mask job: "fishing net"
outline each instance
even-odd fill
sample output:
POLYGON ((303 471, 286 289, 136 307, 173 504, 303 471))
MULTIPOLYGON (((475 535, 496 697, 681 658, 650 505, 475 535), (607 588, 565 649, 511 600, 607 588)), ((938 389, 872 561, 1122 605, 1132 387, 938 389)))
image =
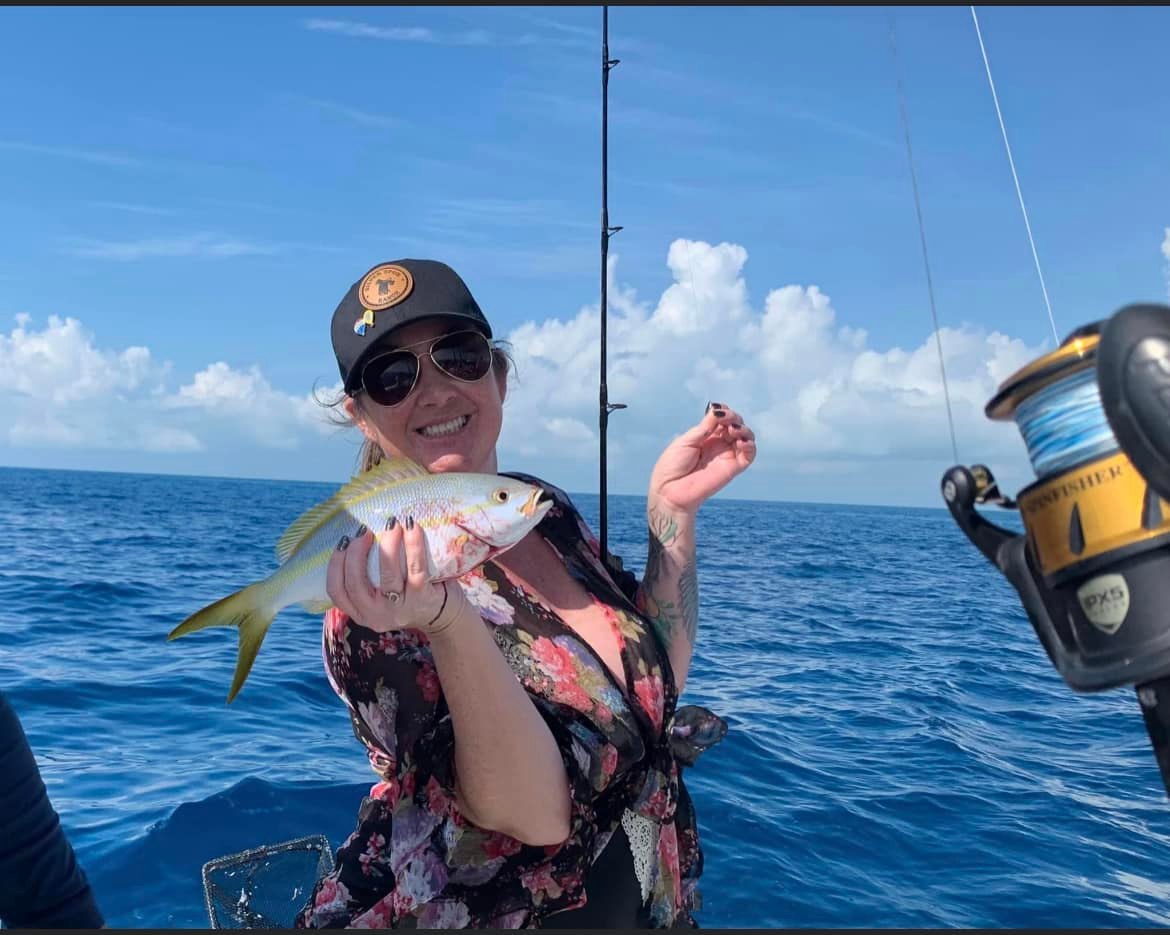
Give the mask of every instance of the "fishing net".
POLYGON ((316 882, 334 867, 328 839, 321 835, 313 835, 273 845, 267 845, 212 860, 204 865, 202 873, 206 908, 213 929, 292 929, 297 913, 304 907, 316 882))

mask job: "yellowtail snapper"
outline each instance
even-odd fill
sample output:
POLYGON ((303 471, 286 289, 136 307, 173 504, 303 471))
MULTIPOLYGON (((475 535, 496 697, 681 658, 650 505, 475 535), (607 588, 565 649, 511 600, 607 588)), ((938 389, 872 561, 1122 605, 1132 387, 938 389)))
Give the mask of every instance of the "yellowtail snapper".
MULTIPOLYGON (((412 517, 426 534, 430 579, 436 582, 459 577, 517 544, 544 516, 551 505, 537 486, 499 475, 464 473, 431 473, 407 458, 385 460, 349 482, 327 500, 309 509, 286 529, 275 547, 280 566, 272 575, 210 605, 187 618, 168 635, 168 641, 204 628, 234 626, 239 629, 239 648, 236 668, 227 701, 232 702, 246 680, 269 626, 280 611, 294 603, 317 615, 333 606, 326 589, 327 565, 342 536, 355 537, 362 527, 381 532, 390 517, 412 517)), ((368 565, 370 581, 376 588, 380 582, 379 551, 371 548, 368 565)))

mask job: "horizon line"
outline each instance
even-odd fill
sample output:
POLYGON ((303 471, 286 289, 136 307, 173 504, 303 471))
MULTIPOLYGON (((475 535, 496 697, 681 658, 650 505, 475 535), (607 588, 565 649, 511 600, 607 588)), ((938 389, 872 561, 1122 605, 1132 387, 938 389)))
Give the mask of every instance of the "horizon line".
MULTIPOLYGON (((54 466, 50 467, 32 467, 24 465, 0 464, 0 470, 46 471, 108 474, 147 477, 180 477, 197 479, 244 481, 266 483, 328 485, 339 487, 348 481, 312 480, 300 478, 265 477, 224 474, 196 474, 178 471, 133 471, 99 468, 89 468, 54 466)), ((785 505, 863 508, 900 510, 906 509, 947 512, 945 505, 940 506, 807 500, 768 499, 728 496, 717 494, 712 498, 724 501, 750 504, 757 503, 772 503, 785 505)), ((645 494, 616 493, 610 489, 607 496, 635 499, 645 499, 645 494)), ((601 497, 598 491, 573 491, 568 491, 571 496, 601 497)))

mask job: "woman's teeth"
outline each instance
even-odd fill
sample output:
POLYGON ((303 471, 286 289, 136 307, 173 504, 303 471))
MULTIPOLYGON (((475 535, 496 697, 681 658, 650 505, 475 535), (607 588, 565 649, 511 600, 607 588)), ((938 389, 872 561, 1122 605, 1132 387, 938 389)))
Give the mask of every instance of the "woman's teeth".
POLYGON ((445 422, 427 426, 419 430, 420 434, 427 438, 436 438, 452 434, 459 431, 466 425, 469 420, 469 416, 462 416, 445 422))

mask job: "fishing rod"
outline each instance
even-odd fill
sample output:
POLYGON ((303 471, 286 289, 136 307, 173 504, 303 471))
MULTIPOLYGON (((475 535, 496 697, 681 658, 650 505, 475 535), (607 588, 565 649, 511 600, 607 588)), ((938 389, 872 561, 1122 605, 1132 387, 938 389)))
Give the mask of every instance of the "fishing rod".
POLYGON ((954 465, 943 476, 940 490, 956 524, 978 550, 1012 585, 1051 664, 1074 692, 1089 693, 1130 686, 1135 693, 1166 794, 1170 797, 1170 424, 1170 306, 1135 303, 1078 328, 1060 342, 975 7, 969 7, 1050 324, 1059 346, 1010 375, 983 409, 987 419, 1016 423, 1037 478, 1012 499, 1003 497, 986 465, 954 465), (975 507, 991 502, 1017 510, 1023 534, 988 521, 975 507))
POLYGON ((609 225, 607 188, 608 176, 608 83, 610 70, 619 64, 619 60, 610 58, 608 47, 608 6, 603 6, 601 62, 602 96, 601 125, 601 263, 599 417, 600 493, 600 549, 603 563, 607 561, 607 431, 609 416, 612 411, 625 408, 625 404, 609 403, 607 381, 607 268, 609 238, 623 227, 609 225))

